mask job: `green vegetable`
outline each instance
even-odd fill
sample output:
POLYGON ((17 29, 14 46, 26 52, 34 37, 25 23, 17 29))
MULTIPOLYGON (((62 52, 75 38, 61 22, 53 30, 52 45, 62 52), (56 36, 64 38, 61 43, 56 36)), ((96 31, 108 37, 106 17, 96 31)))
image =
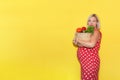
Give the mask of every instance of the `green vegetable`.
POLYGON ((86 30, 85 29, 85 33, 94 33, 94 26, 88 26, 86 30))

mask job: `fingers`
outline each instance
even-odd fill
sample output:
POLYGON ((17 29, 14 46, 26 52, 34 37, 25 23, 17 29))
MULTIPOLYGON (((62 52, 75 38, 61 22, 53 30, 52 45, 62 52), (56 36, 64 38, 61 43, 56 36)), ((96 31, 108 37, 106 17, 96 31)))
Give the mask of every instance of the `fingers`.
POLYGON ((76 38, 76 42, 79 42, 79 38, 76 38))

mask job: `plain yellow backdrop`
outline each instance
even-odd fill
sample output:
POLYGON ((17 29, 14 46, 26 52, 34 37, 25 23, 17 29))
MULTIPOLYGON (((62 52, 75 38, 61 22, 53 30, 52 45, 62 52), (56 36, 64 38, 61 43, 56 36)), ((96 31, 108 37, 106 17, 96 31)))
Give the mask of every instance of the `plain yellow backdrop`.
POLYGON ((73 46, 72 41, 75 31, 76 27, 86 26, 87 19, 90 14, 95 13, 97 14, 100 20, 101 26, 101 31, 103 35, 102 40, 101 47, 99 53, 101 61, 99 77, 100 80, 120 80, 120 44, 120 20, 119 22, 120 17, 120 13, 119 9, 120 5, 120 1, 118 0, 0 0, 0 80, 81 80, 80 77, 80 67, 79 63, 77 59, 76 52, 77 48, 73 46))

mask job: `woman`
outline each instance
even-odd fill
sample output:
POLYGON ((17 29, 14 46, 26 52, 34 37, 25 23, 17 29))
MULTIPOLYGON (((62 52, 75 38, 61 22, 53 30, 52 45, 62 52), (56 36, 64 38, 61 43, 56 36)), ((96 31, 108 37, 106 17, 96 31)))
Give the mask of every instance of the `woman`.
POLYGON ((98 54, 100 46, 102 35, 99 29, 100 29, 100 26, 98 18, 96 14, 92 14, 88 19, 87 25, 92 26, 94 26, 94 31, 93 35, 92 35, 90 40, 88 41, 84 41, 80 39, 76 38, 76 42, 80 44, 77 51, 77 56, 78 60, 81 65, 81 76, 82 80, 98 80, 98 74, 100 65, 100 61, 99 54, 98 54))

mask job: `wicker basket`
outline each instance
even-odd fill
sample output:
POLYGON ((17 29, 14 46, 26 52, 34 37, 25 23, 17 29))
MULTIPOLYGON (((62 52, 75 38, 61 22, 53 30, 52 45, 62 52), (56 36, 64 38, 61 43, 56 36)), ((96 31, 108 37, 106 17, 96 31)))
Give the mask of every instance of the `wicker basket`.
POLYGON ((90 38, 92 34, 93 33, 77 33, 76 32, 75 37, 82 39, 80 40, 85 40, 86 41, 90 40, 90 38))

